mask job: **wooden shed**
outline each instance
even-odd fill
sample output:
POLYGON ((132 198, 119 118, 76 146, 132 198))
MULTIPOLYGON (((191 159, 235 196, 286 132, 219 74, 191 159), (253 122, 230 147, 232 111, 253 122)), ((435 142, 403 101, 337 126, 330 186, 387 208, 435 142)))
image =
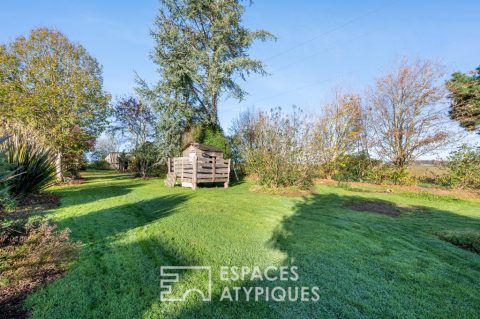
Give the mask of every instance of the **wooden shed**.
POLYGON ((214 146, 210 145, 195 143, 191 143, 182 150, 182 157, 169 158, 167 162, 168 166, 168 170, 166 182, 167 186, 172 187, 179 181, 183 187, 190 187, 194 189, 201 183, 215 183, 219 182, 224 183, 224 187, 228 187, 230 178, 230 159, 224 159, 223 151, 214 146))
POLYGON ((223 151, 218 148, 214 146, 210 145, 195 143, 190 143, 190 144, 186 146, 182 152, 182 156, 185 157, 190 157, 194 155, 198 157, 209 158, 216 158, 223 159, 223 151))
POLYGON ((110 152, 105 158, 104 160, 108 163, 112 169, 120 169, 120 163, 119 159, 121 154, 120 152, 110 152))
POLYGON ((110 165, 110 168, 119 170, 124 171, 128 169, 128 158, 130 154, 123 152, 110 152, 105 158, 104 160, 110 165))

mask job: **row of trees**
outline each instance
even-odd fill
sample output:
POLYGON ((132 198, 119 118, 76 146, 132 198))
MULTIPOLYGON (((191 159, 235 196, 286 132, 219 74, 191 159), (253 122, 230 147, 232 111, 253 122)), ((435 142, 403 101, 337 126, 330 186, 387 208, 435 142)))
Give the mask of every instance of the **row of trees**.
MULTIPOLYGON (((313 176, 353 180, 369 179, 376 182, 388 179, 394 182, 406 182, 408 178, 406 168, 411 162, 420 157, 442 149, 457 139, 457 134, 454 123, 449 119, 446 105, 448 92, 442 82, 444 74, 442 67, 432 61, 424 60, 409 61, 405 59, 393 70, 377 78, 372 86, 367 89, 365 95, 350 94, 338 89, 333 99, 324 105, 320 114, 313 116, 306 116, 297 109, 290 113, 283 113, 278 108, 268 112, 244 112, 234 123, 232 130, 236 161, 243 164, 247 172, 259 178, 260 183, 272 187, 290 185, 305 187, 311 184, 313 176)), ((477 101, 467 100, 464 94, 458 97, 456 91, 451 89, 460 76, 456 74, 447 84, 452 102, 450 113, 453 119, 458 119, 458 107, 471 110, 468 105, 476 105, 477 101)), ((452 158, 475 157, 470 153, 455 153, 452 158)), ((475 116, 470 110, 468 124, 474 122, 475 116)), ((467 123, 467 118, 463 117, 461 123, 467 123)))
POLYGON ((386 178, 383 173, 389 172, 399 181, 408 164, 417 158, 441 149, 456 139, 445 108, 448 96, 451 102, 450 116, 469 130, 475 130, 479 123, 479 70, 471 75, 457 73, 443 86, 444 72, 440 65, 428 60, 403 61, 394 69, 376 79, 374 83, 362 96, 338 90, 334 98, 322 108, 322 112, 314 119, 305 116, 298 109, 291 114, 283 114, 278 108, 269 113, 245 113, 234 123, 233 136, 230 140, 225 137, 218 121, 218 107, 222 97, 231 97, 242 100, 246 93, 237 81, 252 73, 266 74, 263 63, 249 57, 248 50, 255 40, 266 41, 275 37, 265 30, 250 31, 241 24, 245 8, 239 0, 211 1, 162 0, 152 33, 156 46, 150 57, 158 66, 160 80, 151 86, 138 77, 136 90, 139 100, 132 98, 121 99, 115 108, 115 121, 109 132, 128 133, 132 150, 136 150, 148 141, 154 142, 149 149, 157 151, 156 163, 167 157, 178 154, 181 147, 191 141, 213 144, 222 148, 228 155, 231 151, 237 162, 246 163, 247 171, 260 177, 268 176, 270 186, 309 183, 305 164, 320 166, 326 176, 338 175, 338 167, 353 168, 357 176, 366 176, 366 169, 380 162, 389 164, 392 168, 377 171, 380 180, 386 178))
POLYGON ((110 106, 110 95, 104 91, 100 65, 80 44, 70 42, 60 31, 43 28, 33 30, 28 37, 20 37, 11 43, 0 46, 0 107, 1 133, 9 134, 18 132, 55 153, 57 177, 62 180, 67 168, 74 173, 82 164, 85 151, 92 149, 98 136, 107 128, 109 118, 114 118, 108 128, 107 137, 99 142, 94 154, 98 159, 105 155, 105 151, 123 148, 131 150, 144 149, 147 142, 153 143, 159 159, 177 154, 183 145, 193 139, 220 144, 224 148, 229 148, 218 120, 218 107, 220 99, 227 96, 242 99, 245 93, 236 79, 244 79, 250 73, 265 73, 261 62, 249 57, 247 51, 255 40, 266 40, 273 37, 265 30, 251 31, 242 26, 241 20, 245 9, 240 0, 215 1, 165 1, 160 2, 161 7, 152 34, 157 44, 151 58, 158 66, 160 80, 154 85, 148 85, 138 77, 137 98, 130 97, 122 98, 114 105, 110 106))
MULTIPOLYGON (((414 159, 443 147, 452 140, 447 114, 441 106, 449 93, 442 84, 443 69, 431 61, 404 61, 395 69, 379 78, 362 96, 338 90, 335 96, 314 120, 298 111, 284 115, 279 109, 269 113, 243 114, 234 126, 232 142, 226 137, 217 119, 220 99, 231 97, 242 100, 246 93, 238 82, 252 73, 265 74, 264 65, 248 55, 248 50, 255 40, 266 41, 275 37, 265 30, 250 31, 241 24, 245 8, 239 0, 205 1, 162 0, 152 33, 156 46, 150 57, 158 66, 160 80, 151 86, 137 76, 136 97, 125 97, 110 105, 110 95, 103 90, 101 66, 81 45, 71 42, 60 32, 43 28, 33 30, 28 38, 20 37, 8 45, 0 45, 0 107, 1 133, 18 132, 55 153, 57 177, 62 180, 65 169, 77 170, 85 152, 96 144, 93 156, 102 160, 110 151, 129 149, 139 161, 148 153, 147 166, 159 166, 166 157, 178 154, 181 147, 191 141, 214 144, 244 163, 268 163, 268 154, 279 154, 273 165, 260 169, 260 164, 250 165, 249 171, 258 175, 263 171, 274 177, 272 185, 292 184, 304 179, 292 173, 308 164, 321 166, 327 176, 333 175, 340 159, 351 160, 351 156, 360 154, 370 161, 374 157, 401 169, 414 159), (98 135, 108 127, 103 139, 96 141, 98 135), (279 177, 280 171, 288 171, 288 177, 279 177)), ((471 131, 479 127, 479 70, 471 75, 456 73, 447 84, 452 104, 450 116, 471 131)))

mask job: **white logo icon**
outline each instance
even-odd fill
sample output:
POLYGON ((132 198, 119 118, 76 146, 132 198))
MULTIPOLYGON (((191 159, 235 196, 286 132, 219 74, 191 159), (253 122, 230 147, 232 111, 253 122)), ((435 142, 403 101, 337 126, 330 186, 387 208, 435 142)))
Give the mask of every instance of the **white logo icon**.
POLYGON ((203 301, 211 301, 211 290, 212 286, 211 277, 211 266, 161 266, 160 269, 160 277, 161 275, 160 283, 161 291, 160 295, 160 299, 162 302, 185 301, 190 293, 197 294, 201 297, 203 301), (186 270, 189 271, 202 272, 206 275, 208 275, 208 286, 195 288, 191 288, 183 292, 180 297, 176 296, 172 296, 172 286, 180 280, 180 273, 186 270))

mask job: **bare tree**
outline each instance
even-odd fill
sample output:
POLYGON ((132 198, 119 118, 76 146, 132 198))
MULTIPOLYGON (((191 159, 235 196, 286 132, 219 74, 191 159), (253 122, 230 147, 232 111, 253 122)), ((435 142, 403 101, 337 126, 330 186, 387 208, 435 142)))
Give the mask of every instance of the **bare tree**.
POLYGON ((143 144, 154 136, 154 127, 156 118, 155 115, 149 106, 141 101, 134 97, 123 97, 118 100, 114 107, 114 113, 115 121, 111 124, 110 131, 113 133, 120 132, 127 140, 134 149, 143 144))
POLYGON ((332 102, 326 104, 321 115, 315 120, 313 134, 313 146, 316 151, 317 163, 330 163, 340 156, 350 153, 358 147, 360 138, 363 130, 362 113, 361 105, 359 96, 354 94, 345 94, 341 89, 337 89, 335 93, 335 97, 332 102))
POLYGON ((441 66, 429 60, 417 60, 411 61, 403 60, 396 69, 376 79, 374 86, 368 89, 367 96, 368 126, 375 153, 383 159, 392 163, 398 167, 402 167, 418 157, 429 153, 442 147, 449 141, 449 137, 446 113, 441 104, 446 96, 446 92, 440 81, 444 74, 441 66))
POLYGON ((107 131, 104 135, 97 139, 95 145, 91 154, 92 159, 97 160, 103 160, 109 153, 116 152, 120 151, 121 142, 118 136, 115 131, 107 131))
POLYGON ((272 188, 291 186, 296 186, 300 188, 310 188, 313 184, 313 171, 308 164, 311 158, 310 149, 311 141, 310 122, 300 109, 294 107, 291 113, 285 113, 279 107, 266 112, 254 112, 248 111, 242 114, 232 127, 232 138, 234 154, 239 154, 238 160, 242 162, 247 174, 258 178, 260 184, 272 188))

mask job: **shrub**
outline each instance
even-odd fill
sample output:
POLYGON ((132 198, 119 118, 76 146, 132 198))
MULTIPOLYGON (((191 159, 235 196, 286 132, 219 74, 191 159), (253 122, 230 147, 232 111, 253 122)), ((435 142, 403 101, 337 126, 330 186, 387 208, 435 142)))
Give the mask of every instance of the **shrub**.
POLYGON ((480 234, 478 231, 468 230, 457 230, 455 231, 446 231, 438 233, 439 238, 440 238, 462 248, 476 252, 480 254, 480 234))
POLYGON ((229 139, 225 135, 222 129, 219 125, 212 125, 196 124, 198 125, 193 125, 183 134, 182 139, 182 144, 186 145, 192 142, 195 142, 215 146, 223 151, 225 157, 230 159, 231 155, 231 148, 229 139))
POLYGON ((462 145, 460 148, 450 154, 446 166, 447 170, 447 174, 442 180, 444 184, 457 188, 480 188, 480 147, 474 148, 467 145, 462 145))
POLYGON ((4 144, 4 149, 7 161, 15 172, 15 176, 9 181, 10 189, 10 193, 15 196, 23 196, 30 193, 34 193, 43 190, 52 184, 55 179, 55 170, 52 153, 47 149, 33 143, 24 141, 21 136, 16 136, 4 144))
POLYGON ((146 142, 139 146, 132 152, 132 156, 130 157, 131 165, 128 165, 133 169, 137 176, 145 178, 151 176, 157 176, 161 173, 161 169, 158 167, 162 165, 161 157, 161 153, 154 143, 150 142, 146 142))
POLYGON ((270 188, 289 187, 293 186, 302 189, 310 189, 313 185, 313 178, 314 170, 309 166, 310 150, 309 126, 306 118, 295 108, 293 114, 283 114, 280 108, 272 110, 268 113, 261 112, 254 114, 241 115, 240 119, 234 125, 233 132, 234 152, 236 160, 242 162, 246 173, 257 178, 260 185, 270 188))
POLYGON ((361 106, 361 100, 359 96, 355 94, 346 94, 340 89, 336 89, 334 99, 324 105, 319 116, 312 119, 312 143, 315 150, 315 162, 322 165, 327 178, 332 178, 335 173, 338 169, 337 162, 348 154, 352 154, 360 148, 365 147, 365 132, 364 123, 365 121, 361 106))
POLYGON ((377 184, 392 183, 396 185, 412 185, 416 182, 414 178, 410 175, 406 166, 400 167, 393 165, 380 165, 372 168, 367 176, 368 180, 372 182, 377 184))
POLYGON ((119 164, 119 167, 120 171, 126 171, 130 168, 128 167, 129 161, 129 155, 123 151, 119 154, 118 160, 119 164))
POLYGON ((95 169, 98 170, 107 170, 111 169, 111 167, 109 163, 106 160, 102 159, 101 160, 97 160, 92 162, 89 164, 89 168, 95 169))
MULTIPOLYGON (((341 181, 354 181, 361 182, 365 180, 371 173, 372 169, 381 163, 377 160, 371 159, 366 153, 361 153, 357 154, 344 155, 339 157, 334 161, 321 166, 321 171, 328 171, 329 175, 326 176, 332 176, 334 180, 341 181)), ((323 173, 326 175, 326 172, 323 173)))
POLYGON ((70 177, 73 178, 78 178, 80 177, 79 173, 80 171, 84 171, 86 168, 86 160, 83 153, 75 152, 68 152, 70 153, 65 153, 62 160, 63 164, 62 168, 64 172, 63 171, 64 176, 70 177))
POLYGON ((24 224, 24 221, 20 220, 6 227, 0 223, 0 261, 0 281, 4 286, 3 297, 10 295, 12 297, 27 293, 47 281, 59 276, 67 268, 68 264, 77 254, 80 247, 79 243, 69 241, 69 230, 65 229, 61 231, 56 230, 56 226, 48 223, 36 224, 24 224))
POLYGON ((201 141, 201 143, 210 145, 215 146, 222 150, 226 159, 231 157, 231 153, 230 142, 225 136, 222 129, 219 127, 214 128, 210 127, 206 128, 208 129, 205 129, 203 138, 201 141))

